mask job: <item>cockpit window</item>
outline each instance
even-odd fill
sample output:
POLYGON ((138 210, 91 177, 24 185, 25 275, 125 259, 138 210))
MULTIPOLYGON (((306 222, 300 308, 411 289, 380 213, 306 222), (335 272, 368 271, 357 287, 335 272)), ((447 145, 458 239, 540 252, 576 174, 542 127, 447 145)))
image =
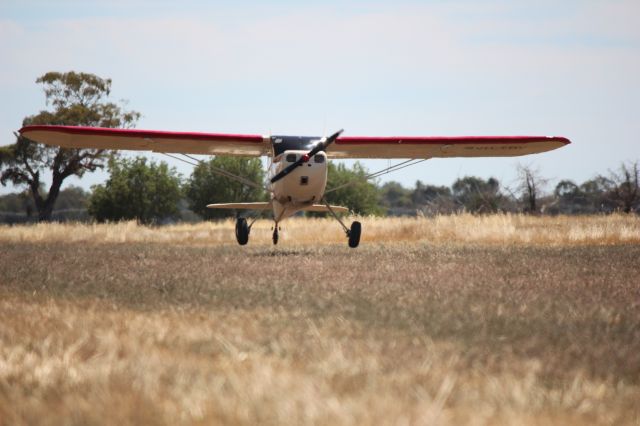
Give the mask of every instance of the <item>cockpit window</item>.
POLYGON ((296 161, 297 159, 297 155, 295 154, 287 154, 286 157, 286 161, 290 163, 292 163, 296 161))
POLYGON ((317 155, 314 156, 314 162, 317 163, 324 163, 325 161, 325 156, 317 154, 317 155))

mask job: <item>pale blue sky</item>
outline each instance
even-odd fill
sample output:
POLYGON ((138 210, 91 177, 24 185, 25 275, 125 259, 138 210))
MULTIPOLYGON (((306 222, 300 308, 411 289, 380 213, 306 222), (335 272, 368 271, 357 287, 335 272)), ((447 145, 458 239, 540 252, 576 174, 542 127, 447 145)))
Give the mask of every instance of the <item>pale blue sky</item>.
MULTIPOLYGON (((112 97, 128 99, 129 107, 144 113, 137 128, 238 133, 315 135, 345 127, 346 135, 562 135, 574 141, 569 147, 539 155, 519 158, 432 160, 383 178, 412 186, 417 181, 448 185, 463 175, 493 176, 512 184, 517 163, 533 165, 551 179, 569 178, 580 182, 618 166, 623 161, 640 159, 640 4, 637 0, 581 1, 362 1, 274 2, 152 1, 24 1, 0 0, 0 144, 10 144, 23 118, 44 108, 44 95, 34 79, 50 70, 90 72, 113 79, 112 97)), ((105 180, 106 173, 96 173, 81 180, 84 187, 105 180)), ((386 166, 388 161, 366 161, 372 171, 386 166)), ((160 156, 175 166, 186 176, 191 168, 160 156)), ((3 194, 16 188, 0 188, 3 194)))

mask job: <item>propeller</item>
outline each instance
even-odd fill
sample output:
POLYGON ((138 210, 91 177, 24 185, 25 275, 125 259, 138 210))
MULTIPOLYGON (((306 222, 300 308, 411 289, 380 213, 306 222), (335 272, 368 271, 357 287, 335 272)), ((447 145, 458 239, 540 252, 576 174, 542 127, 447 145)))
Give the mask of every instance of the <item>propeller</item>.
POLYGON ((282 170, 271 179, 271 183, 274 183, 286 176, 296 168, 301 165, 307 162, 317 153, 321 151, 325 151, 329 145, 336 141, 340 134, 345 130, 341 129, 316 145, 314 148, 307 153, 301 156, 299 159, 282 170))

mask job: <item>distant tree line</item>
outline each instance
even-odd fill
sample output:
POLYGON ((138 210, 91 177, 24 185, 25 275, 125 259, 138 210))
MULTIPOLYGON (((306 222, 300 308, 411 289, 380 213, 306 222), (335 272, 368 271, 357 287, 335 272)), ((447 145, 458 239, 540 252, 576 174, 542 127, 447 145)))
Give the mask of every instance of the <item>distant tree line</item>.
MULTIPOLYGON (((90 192, 84 190, 83 188, 75 186, 70 186, 59 191, 55 207, 52 211, 51 220, 56 221, 87 221, 91 220, 87 210, 87 202, 90 192)), ((7 194, 0 197, 0 223, 14 224, 19 223, 36 222, 39 218, 30 192, 28 191, 7 194)))
POLYGON ((541 176, 539 172, 529 167, 518 166, 518 178, 514 186, 504 185, 495 178, 484 179, 472 176, 467 176, 456 180, 450 187, 430 185, 417 181, 414 189, 408 189, 395 182, 388 182, 380 187, 381 204, 385 207, 387 215, 429 215, 468 212, 476 214, 506 212, 555 215, 560 214, 591 214, 620 212, 631 213, 640 213, 640 162, 621 163, 618 170, 609 172, 608 175, 600 175, 579 184, 569 180, 561 180, 550 193, 545 191, 549 181, 541 176))
MULTIPOLYGON (((184 220, 216 219, 234 215, 238 212, 207 209, 206 204, 221 202, 250 202, 268 200, 268 194, 261 188, 265 182, 265 175, 259 158, 217 157, 199 163, 188 178, 184 178, 163 162, 150 162, 143 157, 127 158, 111 151, 96 149, 69 149, 41 145, 17 135, 14 144, 0 147, 0 183, 25 187, 24 192, 0 196, 0 222, 10 223, 34 221, 94 220, 99 221, 137 220, 143 223, 160 223, 184 220), (90 192, 72 186, 62 190, 64 180, 71 176, 82 177, 85 173, 108 167, 110 176, 104 184, 94 186, 90 192), (248 186, 214 172, 220 169, 240 176, 259 185, 248 186), (44 173, 50 173, 48 189, 43 182, 44 173)), ((485 179, 469 176, 458 179, 450 186, 438 186, 418 181, 413 188, 406 188, 396 182, 379 183, 365 179, 369 172, 362 164, 357 162, 350 168, 341 163, 329 163, 328 187, 327 202, 348 207, 354 213, 364 215, 429 215, 468 212, 479 214, 502 212, 519 212, 535 214, 584 214, 640 211, 639 162, 622 163, 619 169, 578 184, 569 180, 561 180, 551 192, 545 192, 548 182, 536 169, 524 166, 518 167, 518 179, 516 185, 506 186, 494 178, 485 179)), ((25 118, 22 125, 41 124, 112 127, 134 127, 140 116, 139 112, 126 110, 123 105, 110 101, 111 81, 92 74, 71 72, 49 72, 35 80, 43 87, 48 108, 25 118)))
MULTIPOLYGON (((351 169, 342 164, 329 163, 329 178, 327 189, 343 187, 327 195, 328 201, 334 204, 347 206, 355 213, 364 215, 425 216, 466 212, 477 214, 506 212, 555 215, 560 214, 606 214, 615 212, 640 213, 639 162, 621 164, 619 169, 578 184, 570 180, 562 180, 547 192, 542 191, 548 182, 529 168, 520 166, 518 182, 512 187, 504 186, 497 179, 468 176, 458 179, 450 186, 438 186, 417 181, 412 189, 393 181, 380 184, 366 180, 367 169, 358 162, 351 169)), ((238 212, 206 209, 206 204, 220 202, 248 202, 269 200, 266 191, 250 187, 215 173, 215 168, 220 168, 260 184, 266 180, 260 160, 253 158, 231 157, 217 157, 196 166, 190 177, 185 179, 164 162, 156 163, 143 157, 123 158, 112 156, 107 163, 110 176, 104 184, 95 185, 90 192, 74 186, 61 190, 51 219, 58 221, 105 221, 136 220, 145 224, 218 219, 233 216, 238 212)), ((17 223, 39 220, 32 198, 28 191, 0 196, 0 222, 17 223)))

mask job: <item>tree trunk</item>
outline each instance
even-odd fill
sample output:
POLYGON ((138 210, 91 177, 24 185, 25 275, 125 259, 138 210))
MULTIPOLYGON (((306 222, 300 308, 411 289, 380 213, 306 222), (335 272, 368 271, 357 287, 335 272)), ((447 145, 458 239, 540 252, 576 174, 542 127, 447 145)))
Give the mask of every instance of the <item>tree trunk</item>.
POLYGON ((38 212, 38 222, 47 222, 51 221, 52 214, 55 203, 59 194, 61 185, 63 181, 63 178, 56 174, 54 174, 53 180, 46 199, 42 202, 37 204, 38 212))
POLYGON ((536 196, 535 192, 531 192, 529 195, 529 209, 530 213, 537 213, 537 207, 536 196))
POLYGON ((536 204, 537 193, 533 176, 528 170, 526 173, 526 181, 528 193, 529 205, 529 213, 533 214, 537 213, 537 202, 536 204))

